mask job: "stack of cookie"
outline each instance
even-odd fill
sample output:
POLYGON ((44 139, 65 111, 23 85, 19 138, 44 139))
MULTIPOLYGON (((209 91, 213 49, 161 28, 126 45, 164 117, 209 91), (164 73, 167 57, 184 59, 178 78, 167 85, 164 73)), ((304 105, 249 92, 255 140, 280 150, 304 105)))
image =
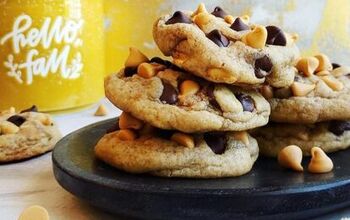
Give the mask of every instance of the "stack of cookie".
POLYGON ((251 24, 248 17, 233 17, 217 6, 210 14, 202 3, 195 12, 176 12, 162 17, 155 22, 153 32, 155 41, 164 55, 173 57, 173 63, 157 57, 149 59, 135 48, 130 48, 130 54, 125 63, 125 67, 119 73, 109 76, 105 81, 106 95, 111 102, 124 111, 115 127, 99 141, 95 148, 95 152, 98 158, 120 169, 135 173, 150 173, 156 175, 174 177, 193 177, 210 178, 242 175, 249 172, 258 156, 258 144, 246 131, 267 124, 270 113, 270 105, 256 88, 265 82, 277 88, 289 86, 293 81, 296 70, 294 66, 300 53, 295 45, 296 36, 285 33, 277 27, 251 24))
POLYGON ((315 56, 301 58, 296 65, 298 72, 293 82, 289 87, 278 89, 273 89, 266 87, 263 91, 271 91, 265 97, 269 96, 269 101, 271 105, 271 115, 270 120, 277 123, 270 122, 267 126, 258 129, 254 131, 254 136, 258 139, 261 152, 264 155, 275 157, 282 148, 289 145, 298 145, 302 150, 304 155, 310 155, 311 147, 318 147, 327 152, 332 152, 350 147, 350 122, 346 121, 350 119, 350 80, 348 76, 350 72, 350 68, 330 62, 329 58, 325 54, 320 54, 315 56))

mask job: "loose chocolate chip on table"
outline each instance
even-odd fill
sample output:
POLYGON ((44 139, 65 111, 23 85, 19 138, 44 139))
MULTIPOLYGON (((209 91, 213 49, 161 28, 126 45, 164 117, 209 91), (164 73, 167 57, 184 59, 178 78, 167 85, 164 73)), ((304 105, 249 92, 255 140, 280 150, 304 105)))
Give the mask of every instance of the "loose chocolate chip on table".
POLYGON ((177 102, 178 98, 178 93, 174 87, 170 84, 166 82, 162 81, 163 85, 163 92, 160 98, 161 101, 166 103, 167 104, 175 104, 177 102))
POLYGON ((184 14, 184 13, 180 11, 176 11, 173 15, 165 24, 167 25, 179 23, 185 23, 189 24, 192 23, 191 19, 187 17, 188 16, 184 14))
POLYGON ((229 40, 216 29, 212 31, 208 34, 207 33, 207 38, 208 38, 220 47, 227 47, 229 44, 229 40))
POLYGON ((20 113, 31 112, 38 112, 38 109, 36 105, 34 105, 29 108, 21 111, 20 113))
POLYGON ((215 7, 214 11, 211 13, 213 15, 217 17, 225 18, 225 17, 227 14, 223 9, 219 7, 215 7))
POLYGON ((336 63, 332 63, 332 68, 335 69, 339 67, 340 67, 340 65, 336 63))
POLYGON ((165 66, 169 68, 170 67, 172 66, 172 63, 169 61, 161 59, 163 58, 157 57, 153 57, 150 61, 150 63, 157 63, 165 66))
POLYGON ((345 131, 350 130, 350 121, 333 121, 329 122, 328 130, 334 134, 338 136, 342 135, 344 132, 345 131))
POLYGON ((249 30, 250 28, 249 26, 242 21, 242 19, 238 17, 238 19, 237 17, 233 23, 230 28, 236 31, 238 31, 249 30))
POLYGON ((124 76, 126 77, 130 77, 137 73, 137 67, 125 67, 124 72, 124 76))
POLYGON ((257 78, 262 78, 269 74, 273 66, 273 65, 271 61, 267 55, 263 56, 263 57, 256 60, 254 65, 255 67, 255 74, 257 78), (263 73, 261 70, 265 71, 267 73, 263 73))
POLYGON ((286 38, 282 30, 279 28, 275 26, 268 26, 266 27, 268 34, 266 43, 270 45, 286 46, 287 42, 286 38))
POLYGON ((19 127, 27 120, 23 117, 18 115, 14 115, 12 116, 6 120, 14 124, 19 127))
POLYGON ((255 107, 254 100, 248 95, 241 93, 237 93, 239 94, 235 94, 236 98, 241 102, 244 112, 245 111, 253 112, 255 107))
POLYGON ((203 136, 204 139, 207 144, 215 154, 222 154, 225 152, 226 148, 226 141, 227 141, 224 133, 215 132, 211 132, 209 133, 205 133, 203 136))

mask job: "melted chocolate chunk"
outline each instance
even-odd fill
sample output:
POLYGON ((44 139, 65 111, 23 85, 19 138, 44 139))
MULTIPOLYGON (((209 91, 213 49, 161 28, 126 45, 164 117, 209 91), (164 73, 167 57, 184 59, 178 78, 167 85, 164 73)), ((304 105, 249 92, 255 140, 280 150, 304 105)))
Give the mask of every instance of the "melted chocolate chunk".
POLYGON ((36 105, 34 105, 29 108, 21 111, 20 113, 31 112, 38 112, 38 109, 36 105))
POLYGON ((286 46, 287 42, 287 40, 282 30, 279 28, 275 26, 267 26, 266 28, 268 33, 267 40, 267 44, 271 45, 286 46))
POLYGON ((125 67, 124 72, 124 76, 126 77, 130 77, 137 73, 137 67, 125 67))
POLYGON ((176 11, 173 15, 165 24, 167 25, 179 23, 185 23, 189 24, 192 23, 191 19, 187 17, 188 16, 184 14, 184 13, 180 11, 176 11))
POLYGON ((230 28, 236 31, 240 31, 249 30, 250 28, 249 26, 242 21, 242 19, 238 17, 239 18, 236 18, 232 25, 231 24, 230 28))
POLYGON ((215 7, 214 11, 211 13, 213 15, 217 17, 226 18, 224 17, 228 14, 220 7, 215 7))
POLYGON ((241 102, 244 112, 245 111, 253 112, 255 108, 254 100, 248 95, 241 93, 237 93, 239 94, 235 94, 236 98, 241 102))
POLYGON ((350 130, 350 121, 332 121, 330 122, 329 123, 328 130, 334 134, 338 136, 342 135, 345 131, 350 130))
POLYGON ((209 85, 206 89, 206 93, 209 99, 209 103, 216 108, 221 109, 220 106, 216 100, 215 95, 214 97, 214 92, 215 86, 213 85, 209 85))
POLYGON ((158 57, 153 57, 150 61, 150 63, 157 63, 165 66, 169 68, 173 65, 170 61, 164 60, 162 58, 158 57))
POLYGON ((19 127, 27 120, 23 117, 18 115, 14 115, 12 116, 6 120, 14 124, 19 127))
POLYGON ((163 92, 160 98, 161 101, 166 103, 167 104, 175 104, 177 102, 178 98, 178 93, 174 87, 170 84, 166 82, 162 81, 163 85, 163 92))
POLYGON ((212 31, 208 34, 207 33, 207 38, 208 38, 212 41, 217 45, 220 47, 227 47, 229 44, 229 40, 217 30, 216 29, 212 31))
POLYGON ((265 77, 265 76, 270 74, 271 68, 272 70, 273 65, 269 57, 265 55, 265 56, 256 60, 254 65, 255 67, 255 74, 257 78, 261 78, 265 77), (265 73, 261 71, 261 70, 265 71, 265 73))
POLYGON ((227 143, 226 137, 224 133, 215 132, 212 132, 208 133, 202 134, 205 141, 207 144, 215 154, 222 154, 225 152, 226 148, 226 141, 227 143))
POLYGON ((341 66, 342 65, 340 65, 336 63, 332 63, 332 68, 335 69, 341 66))

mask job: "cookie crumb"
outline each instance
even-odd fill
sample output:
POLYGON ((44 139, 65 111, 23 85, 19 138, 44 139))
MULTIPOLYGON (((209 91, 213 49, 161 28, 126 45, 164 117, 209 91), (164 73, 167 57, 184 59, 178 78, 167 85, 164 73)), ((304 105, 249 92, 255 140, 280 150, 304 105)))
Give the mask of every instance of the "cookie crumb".
POLYGON ((49 220, 50 218, 48 212, 44 207, 36 205, 34 205, 25 209, 20 215, 18 219, 19 220, 49 220))
POLYGON ((94 114, 94 116, 104 116, 108 114, 108 111, 106 107, 104 107, 106 106, 102 104, 100 105, 99 106, 94 114))

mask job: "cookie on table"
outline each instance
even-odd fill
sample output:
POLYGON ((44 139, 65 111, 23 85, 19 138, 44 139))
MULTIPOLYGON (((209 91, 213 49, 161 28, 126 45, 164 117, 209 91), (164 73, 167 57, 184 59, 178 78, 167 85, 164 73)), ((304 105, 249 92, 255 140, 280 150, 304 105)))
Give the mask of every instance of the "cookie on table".
POLYGON ((298 145, 302 150, 304 155, 310 155, 311 148, 315 147, 319 147, 326 152, 333 152, 345 149, 350 146, 350 121, 331 121, 329 122, 322 122, 314 124, 305 125, 297 124, 275 123, 270 123, 265 127, 254 129, 252 134, 258 141, 261 154, 266 156, 277 157, 280 150, 289 145, 298 145))
POLYGON ((155 58, 150 61, 146 60, 143 62, 135 62, 136 58, 141 56, 141 53, 135 49, 131 49, 131 53, 126 64, 126 68, 117 73, 111 75, 105 79, 105 92, 108 99, 119 108, 130 113, 135 117, 140 119, 156 127, 164 129, 173 129, 190 133, 195 132, 218 131, 240 131, 262 126, 267 124, 270 112, 270 108, 269 104, 260 93, 254 90, 247 90, 227 85, 217 84, 211 83, 187 73, 170 63, 159 58, 155 58), (135 66, 130 67, 131 63, 135 66))
POLYGON ((178 11, 171 15, 166 15, 160 18, 155 22, 153 30, 154 40, 162 52, 167 56, 172 56, 175 64, 188 71, 210 81, 222 83, 235 84, 239 85, 244 84, 252 85, 264 83, 266 81, 274 87, 282 87, 289 86, 293 81, 296 70, 294 66, 299 56, 299 51, 295 43, 297 36, 288 34, 275 26, 265 26, 249 23, 249 16, 237 17, 233 17, 217 6, 212 13, 209 14, 202 3, 194 13, 178 11))
POLYGON ((268 98, 271 105, 271 113, 270 120, 277 122, 298 123, 311 124, 322 121, 337 120, 350 120, 350 79, 349 77, 350 71, 349 67, 334 65, 334 68, 329 60, 323 53, 314 57, 306 57, 301 59, 297 66, 299 73, 295 78, 293 84, 289 87, 277 89, 273 89, 266 86, 262 87, 262 92, 266 98, 268 98))
POLYGON ((50 115, 38 112, 35 106, 29 109, 25 110, 20 113, 16 113, 14 108, 1 112, 0 113, 0 163, 22 160, 42 154, 51 150, 54 146, 56 142, 60 139, 61 135, 50 115))
POLYGON ((259 149, 256 140, 250 136, 245 132, 215 132, 200 134, 188 134, 176 131, 162 130, 143 123, 124 112, 119 120, 119 126, 113 129, 116 130, 103 136, 95 147, 95 155, 101 160, 112 166, 124 171, 132 173, 147 173, 158 176, 171 177, 202 178, 214 178, 240 176, 250 171, 258 156, 259 149), (120 129, 127 127, 134 129, 120 129))

